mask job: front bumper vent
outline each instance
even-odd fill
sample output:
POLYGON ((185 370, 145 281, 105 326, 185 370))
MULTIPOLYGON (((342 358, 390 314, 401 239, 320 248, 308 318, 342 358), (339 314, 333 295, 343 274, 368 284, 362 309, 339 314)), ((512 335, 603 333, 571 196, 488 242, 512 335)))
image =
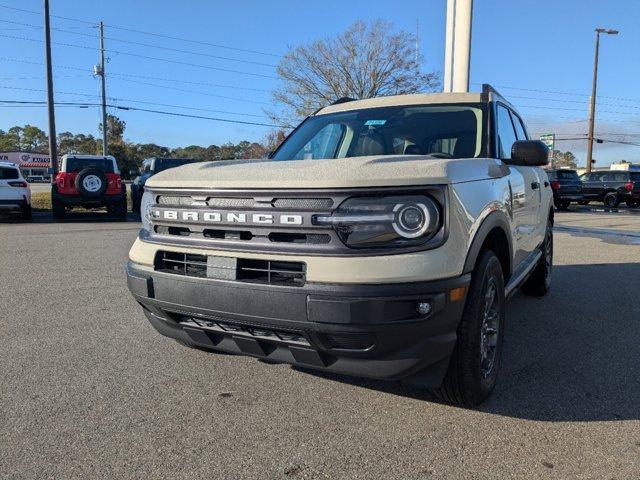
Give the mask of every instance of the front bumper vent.
POLYGON ((306 283, 306 265, 301 262, 291 262, 256 259, 248 259, 190 254, 180 252, 158 251, 154 264, 155 271, 200 278, 208 278, 237 281, 269 285, 290 286, 300 287, 306 283))

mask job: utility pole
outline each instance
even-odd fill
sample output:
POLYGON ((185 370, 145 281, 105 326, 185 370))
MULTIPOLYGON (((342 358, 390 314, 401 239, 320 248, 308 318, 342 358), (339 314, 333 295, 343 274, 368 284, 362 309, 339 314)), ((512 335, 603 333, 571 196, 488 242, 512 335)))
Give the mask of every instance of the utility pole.
POLYGON ((100 64, 96 70, 98 75, 101 77, 101 98, 102 120, 103 154, 105 157, 108 153, 107 130, 106 96, 105 62, 104 51, 104 26, 102 20, 99 25, 100 35, 100 52, 101 50, 100 64))
POLYGON ((469 76, 471 44, 473 0, 447 0, 445 52, 444 81, 443 92, 469 92, 469 76))
POLYGON ((586 172, 588 173, 592 171, 592 166, 594 133, 596 98, 597 83, 599 50, 600 34, 605 33, 609 35, 617 35, 620 31, 611 29, 597 28, 595 30, 596 34, 595 53, 592 86, 592 91, 590 100, 589 119, 589 129, 588 138, 586 172))
POLYGON ((50 27, 49 0, 44 0, 44 20, 45 46, 47 90, 48 121, 49 133, 49 151, 52 171, 51 178, 52 185, 55 180, 55 175, 58 171, 57 150, 57 138, 55 124, 54 97, 53 92, 52 65, 51 50, 50 27))

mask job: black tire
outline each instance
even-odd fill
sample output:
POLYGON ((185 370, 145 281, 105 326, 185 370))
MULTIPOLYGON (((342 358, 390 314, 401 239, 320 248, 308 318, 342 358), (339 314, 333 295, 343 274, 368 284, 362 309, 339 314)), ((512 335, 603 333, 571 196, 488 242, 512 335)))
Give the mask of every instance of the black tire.
POLYGON ((609 208, 614 208, 618 207, 619 203, 619 199, 617 194, 613 192, 609 192, 604 196, 603 201, 604 205, 609 208))
POLYGON ((549 219, 544 241, 541 248, 542 255, 532 273, 522 286, 522 292, 528 295, 537 296, 543 296, 550 291, 553 265, 553 230, 551 221, 549 219))
POLYGON ((138 195, 137 195, 132 192, 131 198, 132 208, 132 212, 135 213, 140 213, 141 198, 138 198, 138 195))
POLYGON ((497 379, 501 354, 505 322, 505 309, 504 280, 501 264, 496 256, 491 250, 482 251, 473 271, 462 319, 457 331, 457 341, 448 368, 441 386, 434 390, 435 396, 447 403, 467 407, 477 406, 487 399, 493 390, 497 379))
POLYGON ((116 218, 126 221, 127 217, 127 206, 126 199, 124 200, 119 202, 114 205, 113 213, 116 218))
POLYGON ((640 206, 640 202, 639 201, 635 201, 627 200, 626 203, 627 207, 630 208, 637 208, 640 206))
POLYGON ((577 202, 579 203, 577 204, 584 206, 588 205, 590 202, 587 200, 581 200, 577 202))
POLYGON ((569 201, 558 201, 555 205, 558 210, 568 210, 569 207, 571 202, 569 201))
POLYGON ((31 221, 32 219, 32 209, 30 205, 26 205, 21 208, 21 219, 24 221, 31 221))
POLYGON ((99 169, 93 167, 89 167, 80 171, 76 177, 75 182, 76 187, 81 196, 92 199, 101 197, 106 192, 108 185, 106 175, 99 169))
POLYGON ((56 220, 64 220, 66 216, 66 214, 65 205, 61 203, 54 200, 52 200, 52 210, 53 218, 56 220))

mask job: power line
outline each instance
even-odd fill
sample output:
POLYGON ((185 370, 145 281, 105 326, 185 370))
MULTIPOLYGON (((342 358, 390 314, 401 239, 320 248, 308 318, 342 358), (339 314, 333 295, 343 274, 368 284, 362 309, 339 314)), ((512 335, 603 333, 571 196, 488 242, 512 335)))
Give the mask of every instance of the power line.
MULTIPOLYGON (((206 42, 174 36, 152 32, 138 30, 126 27, 123 27, 111 24, 106 24, 104 25, 114 29, 162 38, 206 46, 231 50, 241 52, 274 57, 279 58, 281 55, 262 51, 229 46, 225 45, 206 42)), ((97 22, 92 22, 81 19, 56 15, 51 15, 52 17, 70 21, 80 22, 86 24, 97 26, 97 22)), ((0 4, 0 8, 3 8, 32 14, 41 15, 41 12, 14 7, 0 4)))
POLYGON ((168 78, 124 73, 110 72, 111 77, 115 76, 137 78, 170 82, 176 83, 193 85, 210 86, 248 91, 263 92, 267 92, 270 90, 231 85, 203 82, 198 82, 180 79, 168 78))
MULTIPOLYGON (((229 57, 225 57, 206 53, 180 49, 134 41, 111 37, 105 36, 105 40, 119 42, 139 46, 158 49, 180 53, 184 53, 222 60, 231 61, 255 65, 271 67, 275 67, 277 65, 229 57)), ((94 34, 79 32, 58 28, 51 28, 51 30, 81 36, 96 38, 94 34)), ((36 28, 43 28, 39 25, 31 24, 0 19, 0 22, 36 28)))
MULTIPOLYGON (((117 55, 131 56, 132 57, 164 62, 186 66, 188 66, 232 73, 265 78, 277 79, 279 78, 272 75, 263 74, 252 72, 241 71, 206 65, 198 64, 163 58, 115 50, 105 49, 105 52, 117 55)), ((50 42, 54 45, 63 46, 96 51, 96 48, 83 45, 72 44, 61 42, 50 42)), ((29 41, 36 43, 43 43, 43 40, 25 37, 21 37, 12 35, 4 35, 0 34, 0 38, 7 38, 17 40, 29 41)))
MULTIPOLYGON (((281 125, 256 122, 252 122, 239 120, 227 119, 216 117, 212 117, 197 115, 186 114, 177 112, 171 112, 159 110, 142 108, 122 105, 107 105, 108 107, 127 111, 136 111, 150 113, 187 118, 202 119, 230 123, 247 125, 262 126, 276 128, 283 128, 281 125)), ((46 105, 46 102, 26 102, 25 100, 24 104, 39 105, 46 105)), ((15 102, 13 101, 0 100, 0 103, 15 102)))
POLYGON ((174 87, 145 82, 123 78, 113 78, 116 80, 129 82, 143 85, 166 89, 188 93, 208 96, 230 100, 235 101, 256 104, 270 105, 270 103, 261 101, 246 99, 230 97, 204 92, 196 91, 174 87))
MULTIPOLYGON (((262 118, 269 118, 262 115, 250 114, 203 108, 161 103, 134 99, 113 97, 107 97, 110 101, 121 102, 119 101, 174 108, 178 108, 187 110, 200 111, 215 113, 222 113, 232 115, 262 118)), ((0 89, 18 90, 22 91, 41 92, 46 92, 45 90, 25 87, 16 87, 0 85, 0 89)), ((76 92, 56 91, 53 93, 60 94, 96 98, 100 98, 100 95, 88 94, 76 92)))

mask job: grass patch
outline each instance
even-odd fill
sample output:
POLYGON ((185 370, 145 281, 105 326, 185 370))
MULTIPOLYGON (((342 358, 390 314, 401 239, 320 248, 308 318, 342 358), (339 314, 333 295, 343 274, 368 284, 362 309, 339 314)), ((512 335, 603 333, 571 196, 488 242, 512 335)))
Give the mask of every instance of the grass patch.
MULTIPOLYGON (((31 199, 32 209, 38 211, 51 211, 52 208, 51 203, 51 192, 40 192, 38 193, 32 193, 31 199)), ((128 210, 131 210, 131 196, 130 192, 127 192, 127 206, 128 210)), ((83 208, 79 207, 79 210, 84 210, 83 208)))

